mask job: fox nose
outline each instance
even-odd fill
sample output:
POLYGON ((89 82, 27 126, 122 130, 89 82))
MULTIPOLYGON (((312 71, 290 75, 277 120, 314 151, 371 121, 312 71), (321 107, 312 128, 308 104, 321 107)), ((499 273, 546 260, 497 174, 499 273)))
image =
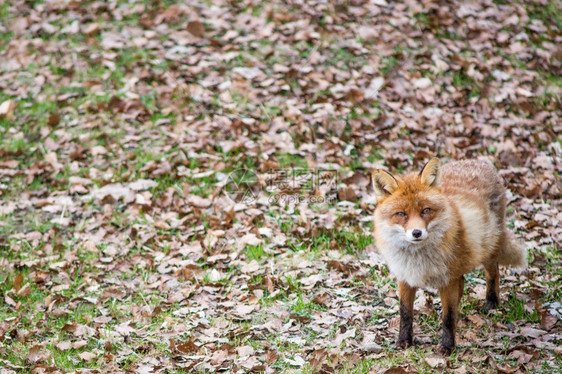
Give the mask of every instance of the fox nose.
POLYGON ((415 238, 420 238, 422 235, 422 231, 418 229, 416 229, 412 231, 412 236, 415 238))

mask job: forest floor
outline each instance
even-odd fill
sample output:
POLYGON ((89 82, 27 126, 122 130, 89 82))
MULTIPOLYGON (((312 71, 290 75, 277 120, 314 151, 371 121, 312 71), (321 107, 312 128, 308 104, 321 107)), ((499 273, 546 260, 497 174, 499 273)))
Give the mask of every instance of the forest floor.
POLYGON ((562 371, 562 177, 562 48, 562 11, 557 0, 513 1, 257 1, 77 0, 0 1, 0 373, 178 373, 182 372, 349 373, 553 373, 562 371), (468 274, 457 332, 457 348, 449 358, 438 353, 441 332, 439 295, 432 291, 417 291, 414 346, 401 351, 394 348, 399 318, 396 283, 381 258, 372 240, 372 217, 376 202, 369 181, 370 171, 381 167, 394 173, 417 171, 433 155, 448 160, 482 157, 495 163, 508 188, 508 226, 528 249, 529 265, 523 273, 502 268, 500 309, 483 314, 485 283, 481 269, 468 274))

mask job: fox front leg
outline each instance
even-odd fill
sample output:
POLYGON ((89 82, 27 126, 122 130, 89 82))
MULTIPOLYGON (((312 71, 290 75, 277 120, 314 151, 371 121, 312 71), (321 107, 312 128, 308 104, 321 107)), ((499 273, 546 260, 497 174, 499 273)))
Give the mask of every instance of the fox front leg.
POLYGON ((397 348, 406 348, 412 345, 413 341, 413 306, 415 298, 416 288, 410 287, 406 282, 398 282, 400 305, 400 327, 399 336, 396 344, 397 348))
POLYGON ((458 311, 461 297, 463 293, 464 285, 464 278, 463 277, 453 280, 445 287, 439 290, 442 303, 442 312, 443 332, 442 337, 441 352, 446 355, 450 355, 455 347, 455 340, 456 326, 458 318, 458 311))

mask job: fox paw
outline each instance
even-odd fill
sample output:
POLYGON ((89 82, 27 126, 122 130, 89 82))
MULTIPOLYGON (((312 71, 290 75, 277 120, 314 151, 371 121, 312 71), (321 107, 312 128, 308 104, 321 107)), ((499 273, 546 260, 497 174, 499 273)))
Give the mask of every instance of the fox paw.
POLYGON ((497 308, 498 306, 498 302, 494 300, 487 300, 485 305, 484 307, 484 311, 485 313, 489 313, 492 310, 497 308))
POLYGON ((396 348, 399 349, 405 349, 411 346, 412 346, 412 340, 410 339, 399 339, 396 343, 396 348))
POLYGON ((452 346, 447 346, 441 345, 439 349, 439 351, 442 355, 446 356, 450 356, 455 347, 454 345, 452 346))

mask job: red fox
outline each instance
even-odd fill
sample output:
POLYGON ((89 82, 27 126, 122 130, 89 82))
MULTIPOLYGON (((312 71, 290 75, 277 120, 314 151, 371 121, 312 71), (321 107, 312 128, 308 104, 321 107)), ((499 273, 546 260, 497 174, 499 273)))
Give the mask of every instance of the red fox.
POLYGON ((499 265, 526 266, 526 252, 508 233, 505 224, 506 196, 502 180, 491 163, 477 160, 453 161, 441 167, 438 159, 434 158, 425 165, 419 174, 411 174, 400 178, 382 170, 375 170, 372 174, 372 182, 378 203, 374 215, 374 234, 376 245, 386 261, 392 274, 397 278, 400 303, 400 330, 396 344, 399 349, 412 345, 413 319, 413 305, 417 288, 434 288, 439 290, 442 303, 442 318, 443 328, 441 350, 444 354, 450 354, 455 346, 455 332, 460 301, 464 287, 464 274, 483 264, 487 287, 485 313, 497 307, 499 300, 499 265))

